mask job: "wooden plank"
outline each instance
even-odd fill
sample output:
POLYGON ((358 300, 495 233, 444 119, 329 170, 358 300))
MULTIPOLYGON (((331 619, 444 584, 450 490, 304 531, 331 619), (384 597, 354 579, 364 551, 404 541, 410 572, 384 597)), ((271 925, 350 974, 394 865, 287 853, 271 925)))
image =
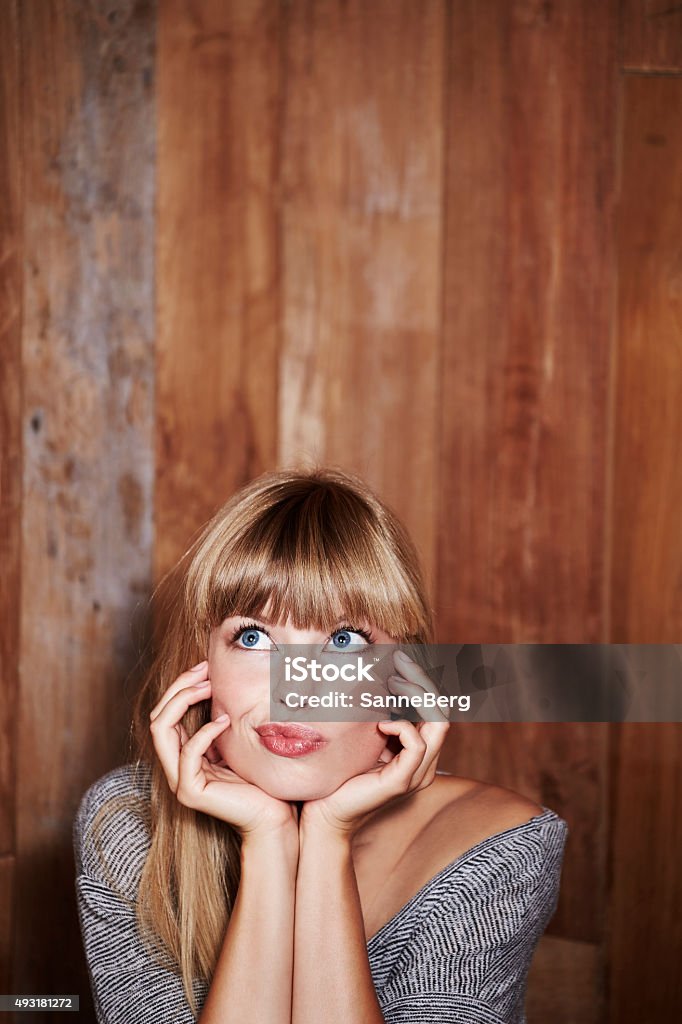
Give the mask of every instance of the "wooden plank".
POLYGON ((659 1020, 674 1019, 682 1003, 682 979, 678 965, 682 948, 682 797, 679 790, 682 773, 682 726, 678 723, 625 723, 618 727, 614 756, 614 785, 616 796, 612 824, 610 876, 611 901, 609 906, 606 954, 610 986, 609 1024, 654 1024, 659 1020))
POLYGON ((283 344, 281 366, 279 459, 282 463, 322 461, 359 473, 399 512, 419 547, 428 580, 432 580, 436 555, 433 518, 437 481, 437 424, 442 224, 442 113, 445 13, 441 0, 417 4, 407 0, 333 1, 324 4, 304 2, 289 5, 286 29, 286 97, 282 129, 283 344))
POLYGON ((680 286, 680 261, 682 253, 682 79, 632 75, 623 77, 623 123, 621 185, 618 221, 618 332, 613 499, 614 506, 611 603, 613 642, 667 643, 679 641, 682 634, 679 570, 682 552, 678 513, 682 502, 682 408, 680 404, 680 325, 682 321, 682 290, 680 286))
POLYGON ((241 484, 276 464, 279 264, 277 259, 276 182, 280 103, 279 6, 266 0, 244 0, 229 4, 216 0, 198 4, 184 0, 167 0, 159 9, 158 36, 159 71, 157 93, 158 128, 157 337, 157 446, 155 579, 186 549, 190 536, 241 484))
POLYGON ((73 898, 72 817, 84 788, 99 774, 123 760, 129 713, 123 685, 138 653, 131 621, 150 588, 153 461, 153 217, 154 131, 151 100, 154 11, 152 3, 73 4, 67 0, 29 0, 19 5, 22 55, 22 119, 25 172, 24 449, 24 508, 21 559, 22 682, 17 721, 17 908, 14 991, 80 992, 86 1008, 89 992, 73 898))
POLYGON ((672 0, 623 0, 621 8, 621 64, 628 69, 663 71, 682 71, 682 6, 672 0))
POLYGON ((0 265, 2 269, 2 286, 0 290, 0 689, 0 855, 13 853, 15 848, 15 733, 18 679, 20 623, 17 596, 20 590, 21 572, 20 554, 21 544, 22 438, 21 333, 22 303, 21 158, 20 135, 20 64, 17 3, 11 0, 0 6, 0 198, 0 265))
MULTIPOLYGON (((618 217, 618 331, 613 493, 611 626, 614 642, 675 643, 680 639, 682 616, 679 599, 679 566, 682 555, 678 513, 682 491, 679 441, 682 418, 679 407, 679 346, 682 300, 680 281, 682 218, 682 79, 634 75, 622 79, 621 193, 618 217)), ((679 723, 614 725, 613 761, 614 797, 608 960, 612 991, 610 1022, 647 1024, 674 1016, 682 1002, 678 955, 682 945, 682 879, 678 868, 682 858, 682 799, 679 782, 682 765, 682 728, 679 723)))
MULTIPOLYGON (((613 167, 617 9, 613 2, 597 4, 584 0, 568 5, 512 5, 496 0, 451 5, 449 76, 443 368, 442 374, 438 584, 439 634, 443 641, 590 643, 604 640, 604 520, 612 278, 611 216, 615 192, 613 167)), ((565 938, 600 943, 605 905, 605 830, 600 826, 606 791, 607 735, 601 726, 506 727, 504 753, 495 748, 495 728, 479 724, 466 740, 470 754, 478 744, 488 753, 473 760, 497 781, 517 777, 528 795, 547 793, 549 806, 575 821, 576 842, 567 849, 561 909, 553 926, 565 938), (564 758, 578 775, 564 779, 564 758), (505 769, 505 754, 519 769, 505 769)), ((458 772, 476 775, 465 755, 456 755, 458 772)))
POLYGON ((0 992, 9 994, 11 990, 11 976, 13 948, 13 926, 14 922, 13 885, 15 865, 15 859, 13 855, 0 856, 0 992))
POLYGON ((543 1024, 549 1019, 555 1024, 603 1024, 605 1009, 605 997, 600 985, 601 973, 601 951, 598 945, 546 935, 538 943, 529 974, 528 991, 526 1006, 528 1024, 543 1024))

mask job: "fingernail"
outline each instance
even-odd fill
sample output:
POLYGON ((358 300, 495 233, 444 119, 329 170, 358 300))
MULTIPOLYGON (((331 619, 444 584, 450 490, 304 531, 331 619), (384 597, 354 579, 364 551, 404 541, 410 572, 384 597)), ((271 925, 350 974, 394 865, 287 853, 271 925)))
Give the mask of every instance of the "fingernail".
POLYGON ((397 684, 402 684, 406 681, 397 676, 392 675, 388 677, 387 682, 394 685, 397 684))
POLYGON ((193 684, 194 689, 195 688, 199 688, 206 687, 209 685, 209 680, 204 680, 193 684))
POLYGON ((223 713, 223 714, 217 717, 214 721, 219 722, 226 720, 228 718, 228 714, 227 713, 223 713))
POLYGON ((403 651, 401 650, 396 652, 396 656, 401 660, 407 663, 413 664, 412 659, 403 651))
POLYGON ((203 668, 208 664, 207 660, 204 660, 192 667, 189 671, 195 672, 203 668))

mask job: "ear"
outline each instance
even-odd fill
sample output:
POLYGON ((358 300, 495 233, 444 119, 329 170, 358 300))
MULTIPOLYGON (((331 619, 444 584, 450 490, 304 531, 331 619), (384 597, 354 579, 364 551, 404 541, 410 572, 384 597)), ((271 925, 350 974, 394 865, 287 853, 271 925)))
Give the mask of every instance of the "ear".
POLYGON ((384 763, 389 763, 403 749, 398 736, 390 735, 387 739, 386 745, 379 756, 378 761, 384 763))
POLYGON ((397 756, 403 749, 399 736, 395 735, 389 735, 387 741, 387 748, 393 756, 397 756))
POLYGON ((214 742, 212 742, 204 755, 211 764, 218 764, 223 762, 223 757, 217 749, 214 742))

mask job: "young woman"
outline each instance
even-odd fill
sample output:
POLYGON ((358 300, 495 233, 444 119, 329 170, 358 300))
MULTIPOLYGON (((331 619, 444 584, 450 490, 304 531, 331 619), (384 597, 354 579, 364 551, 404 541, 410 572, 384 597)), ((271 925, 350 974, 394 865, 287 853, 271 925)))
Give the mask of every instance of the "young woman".
MULTIPOLYGON (((284 644, 305 643, 322 652, 358 645, 430 643, 433 623, 414 546, 394 513, 357 478, 333 469, 266 473, 234 496, 208 523, 177 565, 163 632, 135 709, 133 762, 109 772, 85 792, 74 825, 78 910, 98 1021, 153 1024, 406 1024, 417 1021, 525 1024, 524 993, 532 953, 556 907, 567 825, 555 812, 505 788, 439 772, 436 765, 450 725, 439 713, 416 725, 406 720, 299 723, 298 728, 270 721, 269 653, 284 644)), ((396 651, 390 691, 415 695, 432 687, 417 662, 401 661, 396 651)))

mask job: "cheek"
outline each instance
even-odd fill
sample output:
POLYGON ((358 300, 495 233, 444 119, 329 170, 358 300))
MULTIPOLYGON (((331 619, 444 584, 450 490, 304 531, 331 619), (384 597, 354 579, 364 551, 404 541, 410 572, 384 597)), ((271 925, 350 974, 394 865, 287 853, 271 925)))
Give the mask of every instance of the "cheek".
MULTIPOLYGON (((212 688, 212 705, 216 715, 226 711, 235 721, 257 709, 261 709, 269 704, 269 676, 267 667, 246 658, 242 661, 238 655, 217 652, 212 661, 209 657, 209 676, 212 688)), ((268 717, 266 712, 258 718, 268 717)))
POLYGON ((364 724, 351 728, 343 739, 342 745, 348 757, 352 758, 354 762, 362 762, 370 766, 374 764, 386 746, 387 738, 373 725, 364 724))

